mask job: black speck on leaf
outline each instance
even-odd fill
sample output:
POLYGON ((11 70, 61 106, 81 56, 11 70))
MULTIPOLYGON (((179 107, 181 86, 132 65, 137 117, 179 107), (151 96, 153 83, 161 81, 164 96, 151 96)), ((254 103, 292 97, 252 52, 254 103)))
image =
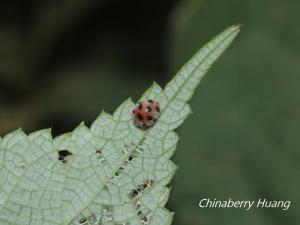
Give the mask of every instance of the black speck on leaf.
POLYGON ((61 162, 65 163, 67 162, 66 158, 71 155, 73 155, 73 153, 67 150, 59 150, 58 153, 58 160, 63 161, 61 162))

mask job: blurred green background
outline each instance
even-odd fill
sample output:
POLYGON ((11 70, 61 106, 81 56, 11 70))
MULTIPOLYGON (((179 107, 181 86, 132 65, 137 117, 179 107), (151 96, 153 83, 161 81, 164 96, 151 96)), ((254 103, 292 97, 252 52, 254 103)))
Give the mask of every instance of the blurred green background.
POLYGON ((300 223, 300 150, 299 132, 300 128, 300 28, 300 0, 235 0, 219 1, 215 0, 115 1, 102 0, 20 1, 1 2, 0 15, 0 131, 1 136, 21 126, 28 133, 38 129, 52 127, 54 136, 72 130, 83 120, 89 125, 103 109, 111 113, 125 99, 130 95, 135 101, 154 80, 163 86, 192 54, 212 37, 228 26, 239 23, 244 24, 240 36, 210 71, 191 102, 194 112, 179 130, 181 140, 174 159, 179 169, 171 185, 172 190, 168 208, 176 212, 173 225, 229 225, 233 224, 256 225, 294 225, 300 223), (289 211, 278 209, 253 209, 249 211, 242 209, 199 209, 198 202, 203 197, 210 198, 244 200, 256 200, 261 197, 276 200, 292 200, 289 211))

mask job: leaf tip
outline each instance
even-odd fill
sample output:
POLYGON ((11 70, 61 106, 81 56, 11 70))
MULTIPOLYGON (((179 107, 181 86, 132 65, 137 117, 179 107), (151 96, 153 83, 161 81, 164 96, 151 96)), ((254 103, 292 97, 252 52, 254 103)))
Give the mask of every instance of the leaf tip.
POLYGON ((238 24, 232 26, 237 26, 239 29, 245 25, 242 23, 238 24))
POLYGON ((126 106, 130 105, 134 105, 134 103, 132 99, 132 97, 130 97, 128 98, 124 101, 122 105, 124 104, 126 106))
POLYGON ((15 133, 19 133, 23 135, 27 136, 26 132, 24 131, 22 127, 20 127, 14 131, 12 132, 15 133))
POLYGON ((132 102, 132 97, 128 97, 126 100, 126 102, 132 102))
POLYGON ((239 33, 241 28, 243 25, 244 24, 236 24, 231 26, 227 29, 232 31, 229 33, 233 34, 234 37, 239 33))
POLYGON ((231 26, 231 28, 235 34, 234 36, 237 36, 241 29, 242 26, 243 28, 244 24, 240 23, 242 24, 236 24, 231 26))
POLYGON ((155 86, 159 86, 157 82, 155 81, 153 81, 153 85, 155 86))

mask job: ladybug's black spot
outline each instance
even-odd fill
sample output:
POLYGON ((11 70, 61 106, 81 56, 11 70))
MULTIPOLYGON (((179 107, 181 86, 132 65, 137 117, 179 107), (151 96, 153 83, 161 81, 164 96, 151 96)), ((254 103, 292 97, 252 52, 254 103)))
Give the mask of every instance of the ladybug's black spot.
POLYGON ((152 110, 150 106, 147 107, 147 112, 151 112, 152 110))
POLYGON ((158 105, 156 108, 157 113, 158 112, 160 112, 160 109, 158 105))
POLYGON ((150 103, 154 103, 154 101, 150 99, 147 101, 150 103))
POLYGON ((143 106, 143 104, 141 102, 138 106, 139 107, 137 108, 141 110, 143 106))
POLYGON ((147 116, 147 119, 152 121, 154 118, 151 116, 147 116))
POLYGON ((66 163, 67 161, 67 159, 66 158, 71 155, 73 155, 70 151, 66 150, 59 150, 58 153, 58 160, 63 161, 61 162, 66 163))
POLYGON ((142 115, 138 113, 137 116, 138 120, 143 121, 143 119, 144 119, 142 115))

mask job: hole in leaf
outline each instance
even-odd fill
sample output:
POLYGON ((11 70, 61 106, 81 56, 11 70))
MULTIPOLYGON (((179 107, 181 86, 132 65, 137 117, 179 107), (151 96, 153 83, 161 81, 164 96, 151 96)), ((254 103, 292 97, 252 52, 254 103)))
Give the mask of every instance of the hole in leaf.
POLYGON ((124 170, 124 166, 121 166, 119 170, 120 171, 124 170))
POLYGON ((113 217, 112 219, 112 208, 108 206, 106 207, 104 207, 102 211, 103 219, 102 217, 102 222, 112 221, 113 217))
POLYGON ((137 213, 137 215, 141 215, 143 213, 139 210, 137 213))
POLYGON ((103 156, 102 151, 101 149, 97 149, 96 152, 95 152, 98 159, 102 157, 103 156))
POLYGON ((133 189, 129 194, 129 198, 132 199, 136 197, 139 193, 136 189, 133 189))
POLYGON ((66 150, 59 150, 58 153, 58 160, 64 163, 68 162, 67 161, 68 156, 73 155, 70 151, 66 150))
POLYGON ((148 221, 147 217, 145 216, 142 218, 142 222, 147 223, 148 221))
POLYGON ((83 218, 79 220, 79 224, 86 224, 87 223, 87 219, 85 218, 83 218))
POLYGON ((97 155, 98 154, 102 154, 101 150, 96 150, 97 155))
POLYGON ((138 209, 142 208, 141 207, 141 202, 139 201, 137 201, 135 207, 138 209))
POLYGON ((150 179, 148 179, 142 184, 137 186, 137 188, 132 190, 129 194, 129 198, 132 199, 134 198, 141 193, 142 193, 153 184, 154 181, 150 179))
POLYGON ((100 216, 97 216, 93 214, 92 214, 88 216, 89 217, 83 218, 79 221, 80 225, 96 224, 99 224, 100 220, 100 216))

